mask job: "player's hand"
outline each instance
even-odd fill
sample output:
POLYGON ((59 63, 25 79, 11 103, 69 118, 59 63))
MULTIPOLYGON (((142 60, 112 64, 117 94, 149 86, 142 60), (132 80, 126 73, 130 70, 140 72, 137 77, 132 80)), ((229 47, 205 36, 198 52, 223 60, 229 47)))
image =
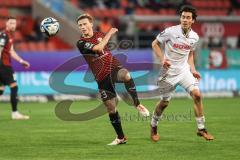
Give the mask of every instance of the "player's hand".
POLYGON ((30 67, 30 63, 24 60, 23 60, 20 62, 23 67, 27 69, 30 67))
POLYGON ((201 76, 199 72, 195 71, 192 72, 192 73, 194 77, 198 79, 199 81, 201 78, 201 76))
POLYGON ((111 35, 116 34, 114 33, 118 32, 118 29, 116 28, 111 28, 109 32, 110 32, 111 35))
POLYGON ((171 65, 168 59, 164 59, 162 63, 163 68, 168 69, 171 65))

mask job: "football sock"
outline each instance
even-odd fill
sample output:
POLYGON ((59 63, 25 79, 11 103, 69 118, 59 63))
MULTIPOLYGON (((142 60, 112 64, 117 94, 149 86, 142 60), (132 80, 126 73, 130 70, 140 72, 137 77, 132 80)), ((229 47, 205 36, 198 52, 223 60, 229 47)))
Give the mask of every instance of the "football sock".
POLYGON ((196 121, 198 129, 200 130, 205 128, 204 124, 205 122, 205 117, 203 116, 201 117, 196 117, 196 121))
POLYGON ((11 92, 10 96, 10 100, 12 108, 13 113, 14 112, 17 111, 17 107, 18 99, 17 94, 18 90, 18 86, 17 86, 10 88, 11 92))
POLYGON ((122 129, 120 116, 119 115, 117 110, 116 113, 113 113, 109 114, 109 117, 112 125, 115 131, 118 136, 119 139, 123 139, 124 138, 124 134, 122 129))
POLYGON ((152 120, 151 121, 151 125, 152 127, 156 127, 158 124, 158 122, 161 117, 162 116, 158 116, 153 113, 152 120))
POLYGON ((136 87, 132 78, 128 81, 123 83, 126 85, 125 86, 126 89, 131 96, 133 100, 134 105, 137 106, 140 104, 137 93, 136 88, 136 87))
POLYGON ((3 95, 4 91, 2 90, 0 90, 0 95, 3 95))

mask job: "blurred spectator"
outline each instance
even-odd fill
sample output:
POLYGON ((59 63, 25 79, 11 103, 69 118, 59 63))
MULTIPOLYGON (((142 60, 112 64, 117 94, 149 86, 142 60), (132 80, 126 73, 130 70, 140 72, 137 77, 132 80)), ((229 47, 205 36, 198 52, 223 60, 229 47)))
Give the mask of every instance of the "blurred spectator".
POLYGON ((113 0, 115 1, 111 0, 103 0, 104 3, 107 8, 120 8, 120 4, 119 0, 113 0))
POLYGON ((135 4, 134 3, 130 1, 130 2, 127 3, 127 5, 125 9, 125 13, 126 15, 130 15, 134 14, 135 6, 135 4))
POLYGON ((102 21, 101 20, 98 26, 98 27, 101 32, 106 33, 113 27, 112 22, 109 18, 105 17, 102 21))
POLYGON ((147 28, 145 29, 140 30, 139 33, 139 39, 142 40, 140 44, 139 45, 140 48, 150 48, 151 46, 152 41, 156 38, 157 33, 159 32, 158 27, 154 27, 153 25, 147 25, 147 28))
POLYGON ((132 17, 130 17, 127 24, 126 29, 126 36, 128 40, 133 40, 134 39, 135 27, 135 23, 132 19, 132 17))
POLYGON ((84 8, 82 9, 87 8, 93 8, 97 6, 97 4, 95 0, 79 0, 79 8, 84 8))
POLYGON ((187 5, 192 5, 190 1, 188 0, 182 0, 178 5, 177 10, 177 14, 178 14, 182 6, 187 5))
POLYGON ((239 9, 240 7, 240 0, 231 0, 232 6, 235 8, 239 9))
POLYGON ((222 45, 222 41, 221 38, 213 37, 211 36, 209 37, 208 48, 221 48, 223 44, 222 45))
POLYGON ((237 41, 237 48, 240 48, 240 34, 238 34, 237 41))

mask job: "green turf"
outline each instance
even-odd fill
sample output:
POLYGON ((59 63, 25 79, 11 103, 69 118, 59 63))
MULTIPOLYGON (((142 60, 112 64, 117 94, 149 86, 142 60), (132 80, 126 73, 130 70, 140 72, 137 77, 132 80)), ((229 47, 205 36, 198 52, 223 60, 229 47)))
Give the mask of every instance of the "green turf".
MULTIPOLYGON (((9 104, 4 103, 0 103, 0 159, 3 160, 63 160, 85 159, 100 160, 111 160, 115 159, 122 160, 149 160, 153 159, 174 160, 204 160, 202 159, 215 160, 226 159, 228 160, 239 159, 240 155, 239 151, 240 141, 239 137, 240 129, 239 125, 240 119, 240 99, 205 99, 204 102, 208 130, 214 135, 216 139, 210 142, 206 141, 201 138, 197 137, 195 132, 196 128, 193 113, 191 100, 187 99, 173 99, 166 111, 165 118, 159 125, 161 140, 157 143, 151 142, 149 138, 149 119, 138 119, 136 110, 122 102, 119 105, 119 111, 123 118, 123 128, 129 140, 126 145, 114 146, 107 146, 106 144, 112 141, 115 137, 114 132, 110 124, 106 114, 99 118, 84 122, 74 121, 76 122, 68 122, 60 120, 55 116, 54 110, 56 103, 23 103, 19 105, 21 111, 31 116, 31 120, 23 121, 14 121, 10 119, 10 109, 9 104)), ((73 103, 71 111, 77 113, 89 110, 101 102, 96 101, 82 101, 73 103)), ((157 100, 144 100, 143 103, 152 111, 157 100)))

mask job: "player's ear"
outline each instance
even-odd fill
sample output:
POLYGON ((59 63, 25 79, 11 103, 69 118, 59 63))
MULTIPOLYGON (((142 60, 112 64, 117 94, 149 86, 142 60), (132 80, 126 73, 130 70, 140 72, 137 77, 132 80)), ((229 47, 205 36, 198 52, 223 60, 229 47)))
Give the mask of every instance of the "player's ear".
POLYGON ((192 24, 196 22, 195 21, 193 18, 192 23, 192 24))

